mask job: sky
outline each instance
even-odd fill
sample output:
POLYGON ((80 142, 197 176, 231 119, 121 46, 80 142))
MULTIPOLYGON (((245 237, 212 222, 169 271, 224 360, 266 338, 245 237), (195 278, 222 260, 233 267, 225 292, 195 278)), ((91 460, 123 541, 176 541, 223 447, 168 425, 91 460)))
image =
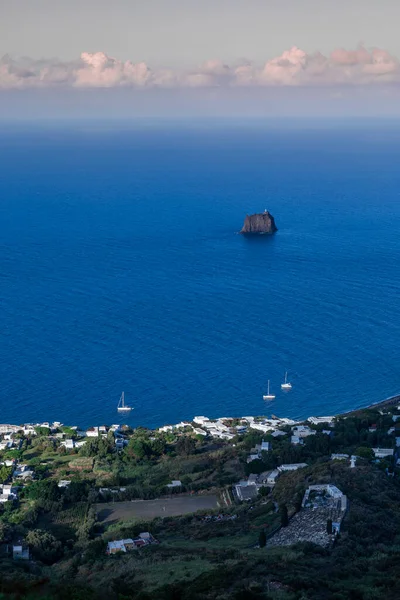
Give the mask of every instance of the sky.
POLYGON ((234 0, 18 0, 0 0, 0 74, 0 118, 48 115, 81 116, 122 114, 126 115, 211 114, 243 115, 306 114, 368 114, 390 116, 399 114, 400 59, 400 2, 396 0, 234 0))
POLYGON ((39 58, 57 57, 64 60, 72 60, 84 52, 103 52, 121 60, 131 60, 165 66, 194 65, 214 57, 229 62, 242 58, 263 62, 296 45, 309 53, 316 51, 326 53, 337 47, 353 48, 359 44, 381 47, 400 57, 400 37, 397 32, 400 19, 400 2, 394 0, 279 0, 0 0, 0 55, 8 53, 39 58))

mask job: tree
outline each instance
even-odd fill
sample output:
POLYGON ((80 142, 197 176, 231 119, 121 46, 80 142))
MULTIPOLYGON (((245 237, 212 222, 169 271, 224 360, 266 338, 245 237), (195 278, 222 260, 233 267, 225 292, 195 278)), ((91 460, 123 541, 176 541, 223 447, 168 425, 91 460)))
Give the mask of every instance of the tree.
POLYGON ((12 473, 12 469, 11 467, 1 466, 0 469, 0 483, 6 483, 12 473))
POLYGON ((6 523, 2 521, 0 521, 0 542, 4 542, 9 541, 12 535, 12 530, 10 526, 6 523))
POLYGON ((44 426, 37 426, 39 427, 35 427, 35 431, 38 436, 48 436, 50 432, 50 430, 48 427, 44 426))
POLYGON ((165 444, 164 440, 159 437, 152 441, 151 446, 151 452, 156 456, 160 456, 164 454, 166 445, 165 444))
POLYGON ((137 459, 141 460, 150 457, 151 453, 151 447, 148 441, 145 437, 141 436, 135 436, 129 441, 127 449, 128 454, 129 454, 137 459))
POLYGON ((264 530, 262 530, 259 535, 259 544, 260 548, 262 548, 266 546, 266 535, 264 530))
POLYGON ((61 495, 61 491, 57 484, 54 480, 42 480, 40 481, 36 481, 31 484, 24 489, 24 492, 27 497, 34 500, 38 500, 46 502, 56 502, 60 499, 61 495))
POLYGON ((280 508, 280 512, 281 524, 282 527, 286 527, 288 525, 289 521, 288 514, 288 510, 286 504, 282 504, 280 508))
POLYGON ((81 448, 79 452, 80 455, 86 457, 94 457, 105 458, 111 451, 111 447, 110 442, 106 439, 97 437, 99 438, 93 438, 87 441, 81 448))
POLYGON ((332 524, 332 519, 329 518, 327 521, 327 531, 328 535, 332 535, 333 531, 332 524))
POLYGON ((72 438, 73 439, 77 437, 77 434, 76 429, 67 426, 62 426, 60 429, 68 438, 72 438))
POLYGON ((368 447, 364 447, 362 446, 358 448, 357 448, 355 452, 355 455, 361 457, 359 458, 364 458, 368 460, 372 460, 374 458, 374 454, 372 449, 368 447))
POLYGON ((194 453, 196 445, 195 441, 192 437, 184 435, 179 438, 176 445, 176 450, 178 454, 182 455, 187 456, 194 453))
POLYGON ((62 544, 52 534, 40 529, 35 529, 30 531, 29 531, 25 539, 26 543, 30 548, 34 556, 38 559, 47 564, 52 564, 62 556, 62 544))

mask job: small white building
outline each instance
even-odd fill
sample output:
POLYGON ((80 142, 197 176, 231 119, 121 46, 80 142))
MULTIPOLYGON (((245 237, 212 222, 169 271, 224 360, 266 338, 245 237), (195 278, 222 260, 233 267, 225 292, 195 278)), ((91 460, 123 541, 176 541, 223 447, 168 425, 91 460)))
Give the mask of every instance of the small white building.
POLYGON ((304 439, 296 435, 292 435, 291 438, 291 444, 294 445, 303 445, 304 443, 304 439))
POLYGON ((373 450, 376 459, 377 458, 386 458, 394 455, 394 449, 376 448, 371 449, 373 450))
POLYGON ((30 558, 29 548, 28 547, 21 544, 15 544, 17 545, 13 545, 12 549, 13 553, 13 560, 29 560, 30 558))
POLYGON ((182 487, 182 482, 179 480, 172 480, 171 483, 166 485, 166 487, 171 489, 174 488, 178 488, 182 487))
POLYGON ((193 422, 199 425, 201 425, 203 426, 211 420, 207 417, 203 416, 196 416, 193 418, 193 422))
POLYGON ((75 447, 75 443, 73 439, 66 439, 66 440, 61 442, 60 445, 60 446, 64 446, 67 450, 73 450, 75 447))
POLYGON ((298 470, 298 469, 307 467, 308 465, 305 463, 295 463, 293 464, 284 464, 277 467, 278 471, 281 472, 286 472, 298 470))
POLYGON ((235 486, 235 489, 237 497, 240 501, 248 501, 254 499, 258 494, 258 489, 257 485, 253 483, 249 485, 247 481, 245 482, 241 482, 235 486))
POLYGON ((99 427, 92 427, 86 430, 86 436, 89 437, 99 437, 99 427))
POLYGON ((159 426, 158 431, 162 433, 166 433, 173 432, 174 428, 174 426, 172 425, 166 425, 161 427, 160 428, 159 426))
POLYGON ((264 432, 262 433, 267 433, 273 431, 273 427, 270 425, 264 423, 256 422, 252 422, 250 425, 251 428, 257 430, 264 432))
POLYGON ((202 429, 198 428, 193 428, 193 430, 196 435, 207 436, 207 432, 202 429))
POLYGON ((347 460, 350 458, 348 454, 332 453, 331 456, 331 460, 347 460))
POLYGON ((174 426, 176 427, 174 428, 181 429, 188 428, 192 429, 193 427, 191 423, 187 421, 182 421, 174 426))
POLYGON ((125 544, 124 545, 124 540, 115 540, 117 541, 108 542, 107 547, 107 554, 112 555, 110 554, 115 554, 119 552, 123 552, 126 553, 127 551, 125 544))
POLYGON ((280 472, 276 469, 269 473, 267 477, 266 482, 269 486, 271 486, 275 485, 276 481, 278 478, 280 474, 280 472))
POLYGON ((71 484, 71 480, 60 480, 58 484, 58 487, 61 488, 66 488, 71 484))
POLYGON ((13 474, 13 477, 19 479, 23 479, 23 480, 27 479, 35 477, 34 476, 34 471, 29 468, 28 465, 24 464, 20 464, 15 470, 13 474))
POLYGON ((292 428, 292 432, 294 436, 298 436, 300 438, 305 438, 311 435, 316 435, 316 430, 312 430, 310 427, 301 425, 292 428))
POLYGON ((279 437, 287 435, 286 432, 282 431, 278 429, 279 430, 276 430, 271 433, 272 437, 276 438, 279 437))
POLYGON ((307 420, 314 425, 324 424, 326 423, 332 426, 334 424, 335 416, 324 416, 322 417, 309 417, 307 420))

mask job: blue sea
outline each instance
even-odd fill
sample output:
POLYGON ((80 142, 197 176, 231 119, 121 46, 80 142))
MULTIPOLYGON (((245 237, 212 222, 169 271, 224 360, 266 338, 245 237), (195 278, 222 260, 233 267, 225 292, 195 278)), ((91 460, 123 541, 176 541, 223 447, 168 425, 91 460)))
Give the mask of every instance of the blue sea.
POLYGON ((207 122, 80 123, 0 126, 0 422, 14 423, 53 420, 82 425, 122 422, 153 427, 203 414, 210 417, 264 414, 295 418, 336 413, 375 402, 400 392, 400 124, 388 122, 207 122), (272 237, 247 238, 238 234, 246 214, 266 210, 274 215, 279 231, 272 237), (129 416, 118 416, 116 408, 122 389, 133 410, 129 416), (286 369, 294 388, 288 394, 279 390, 286 369), (276 399, 268 404, 262 400, 269 378, 276 399))

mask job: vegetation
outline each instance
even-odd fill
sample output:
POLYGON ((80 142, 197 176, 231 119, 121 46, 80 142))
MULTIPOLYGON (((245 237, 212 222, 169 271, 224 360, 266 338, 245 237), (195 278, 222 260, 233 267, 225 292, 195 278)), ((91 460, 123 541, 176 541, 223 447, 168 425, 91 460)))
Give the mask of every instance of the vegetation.
MULTIPOLYGON (((321 426, 299 446, 290 445, 289 436, 278 439, 252 431, 229 442, 201 439, 190 433, 161 433, 140 429, 123 431, 127 442, 123 450, 116 451, 113 434, 91 438, 81 448, 68 450, 60 446, 60 439, 38 428, 35 437, 25 437, 19 450, 5 450, 0 455, 2 461, 12 456, 35 470, 35 479, 20 488, 17 501, 0 504, 0 597, 16 600, 96 599, 119 600, 247 600, 394 600, 400 597, 400 476, 396 455, 376 461, 372 448, 395 448, 396 432, 389 434, 396 411, 391 408, 383 415, 376 410, 365 410, 336 420, 333 436, 323 433, 321 426), (341 527, 340 536, 334 536, 332 518, 326 519, 326 531, 334 541, 327 549, 308 542, 279 547, 272 545, 273 535, 279 528, 288 526, 293 515, 301 510, 301 502, 307 486, 319 483, 333 483, 349 497, 349 509, 341 527), (103 521, 100 514, 111 512, 116 503, 123 501, 161 499, 172 493, 165 485, 175 478, 183 483, 179 492, 191 496, 214 493, 220 498, 221 509, 200 514, 151 518, 147 522, 128 519, 103 521), (261 473, 290 462, 305 462, 309 467, 281 475, 272 489, 264 485, 256 499, 241 504, 234 502, 230 486, 250 473, 261 473), (105 550, 109 540, 135 538, 141 531, 150 531, 160 543, 124 554, 107 556, 105 550), (7 545, 18 542, 30 547, 31 561, 14 561, 6 551, 7 545), (250 450, 263 439, 271 441, 271 450, 248 464, 246 459, 250 450), (351 469, 348 461, 330 460, 332 452, 358 455, 356 468, 351 469), (68 480, 66 487, 59 487, 60 480, 68 480)), ((0 482, 12 481, 12 468, 1 465, 0 482)), ((77 439, 76 429, 62 428, 67 437, 77 439)))

